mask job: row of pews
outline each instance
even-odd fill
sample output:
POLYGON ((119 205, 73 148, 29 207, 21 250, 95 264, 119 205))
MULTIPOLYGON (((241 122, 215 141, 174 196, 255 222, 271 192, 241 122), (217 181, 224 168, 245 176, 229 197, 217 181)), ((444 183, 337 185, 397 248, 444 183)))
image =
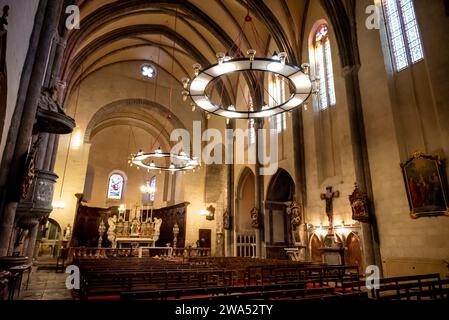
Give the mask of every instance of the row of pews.
MULTIPOLYGON (((253 259, 254 258, 231 258, 195 257, 187 260, 179 261, 149 258, 119 257, 111 257, 104 259, 84 257, 73 261, 81 270, 80 289, 75 292, 80 299, 179 299, 183 298, 194 299, 217 299, 221 296, 244 296, 251 299, 253 296, 271 298, 287 298, 292 299, 310 296, 320 297, 326 294, 337 295, 328 282, 340 283, 359 280, 357 267, 326 266, 288 261, 253 259)), ((354 296, 355 293, 338 293, 338 296, 354 296)), ((356 293, 362 296, 367 294, 356 293)))
POLYGON ((430 274, 407 276, 395 277, 379 279, 377 287, 372 285, 372 284, 369 280, 369 288, 366 281, 354 281, 344 282, 342 285, 342 291, 347 292, 362 291, 369 292, 370 298, 380 300, 440 300, 449 299, 449 279, 441 279, 440 274, 436 273, 437 274, 430 274))
POLYGON ((110 257, 103 259, 85 257, 73 261, 80 268, 81 278, 80 289, 75 291, 78 299, 139 300, 209 300, 218 301, 232 299, 295 300, 359 299, 448 299, 448 280, 439 279, 439 275, 434 275, 381 279, 378 288, 369 290, 360 277, 357 266, 337 266, 276 260, 232 257, 200 257, 196 256, 181 260, 127 257, 110 257))

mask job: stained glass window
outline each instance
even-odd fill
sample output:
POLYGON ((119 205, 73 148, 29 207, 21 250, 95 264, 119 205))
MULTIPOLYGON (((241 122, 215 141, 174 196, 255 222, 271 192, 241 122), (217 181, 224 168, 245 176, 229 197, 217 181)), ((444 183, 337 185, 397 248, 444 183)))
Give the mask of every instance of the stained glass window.
POLYGON ((388 34, 396 71, 400 71, 421 60, 424 59, 423 49, 422 44, 412 0, 383 0, 383 4, 386 20, 388 34))
POLYGON ((336 101, 333 70, 331 49, 327 25, 323 25, 319 26, 315 34, 314 48, 315 58, 315 64, 316 73, 320 79, 319 101, 320 109, 324 110, 331 106, 335 105, 336 101))
POLYGON ((118 200, 122 198, 124 186, 124 177, 119 174, 115 173, 110 176, 108 186, 108 199, 116 199, 118 200))
POLYGON ((157 179, 156 181, 156 176, 153 176, 150 181, 150 190, 151 190, 149 194, 149 199, 152 203, 153 202, 155 201, 156 189, 156 185, 157 179))

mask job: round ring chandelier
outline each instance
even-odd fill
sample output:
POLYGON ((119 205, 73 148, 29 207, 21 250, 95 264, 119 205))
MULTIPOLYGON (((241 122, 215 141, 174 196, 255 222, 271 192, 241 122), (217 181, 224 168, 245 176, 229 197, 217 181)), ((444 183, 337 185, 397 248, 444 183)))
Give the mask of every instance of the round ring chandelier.
POLYGON ((195 76, 192 80, 186 79, 183 80, 184 88, 183 95, 192 99, 194 104, 208 113, 228 118, 240 119, 263 118, 290 111, 302 105, 307 101, 314 91, 312 81, 309 76, 309 67, 306 63, 300 67, 295 65, 286 63, 287 54, 283 53, 277 54, 272 58, 255 58, 256 51, 251 49, 247 52, 249 56, 247 57, 233 59, 223 54, 217 54, 218 59, 218 63, 202 70, 199 64, 194 65, 195 76), (284 77, 290 84, 293 89, 290 96, 282 103, 272 106, 264 105, 260 106, 256 106, 246 111, 237 110, 233 105, 226 107, 214 104, 206 93, 206 88, 217 78, 233 72, 244 72, 247 71, 259 71, 272 73, 276 75, 284 77))
POLYGON ((158 171, 167 171, 172 173, 185 171, 194 170, 199 166, 198 160, 194 157, 189 157, 186 153, 182 151, 178 154, 170 153, 164 153, 159 147, 155 152, 149 153, 145 153, 141 151, 134 155, 131 154, 130 165, 135 165, 143 168, 149 171, 153 170, 158 171), (155 163, 156 158, 161 161, 169 159, 171 164, 168 166, 155 163))

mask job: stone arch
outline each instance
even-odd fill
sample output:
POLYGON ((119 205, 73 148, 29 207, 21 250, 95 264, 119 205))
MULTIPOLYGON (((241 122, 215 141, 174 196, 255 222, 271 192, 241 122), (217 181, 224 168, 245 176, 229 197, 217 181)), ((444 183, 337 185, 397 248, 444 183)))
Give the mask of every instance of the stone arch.
POLYGON ((322 0, 321 2, 324 8, 327 13, 334 30, 339 50, 342 67, 358 65, 360 61, 357 43, 355 27, 353 25, 354 16, 353 15, 355 11, 356 1, 352 1, 347 10, 341 1, 333 0, 326 1, 322 0))
POLYGON ((359 236, 354 232, 350 232, 346 238, 347 255, 346 262, 347 265, 357 265, 359 268, 359 273, 364 273, 362 272, 363 264, 363 258, 361 240, 359 236))
POLYGON ((272 177, 269 184, 266 197, 265 206, 265 228, 266 250, 267 258, 285 259, 287 258, 286 253, 278 249, 281 246, 289 246, 293 244, 294 240, 292 237, 290 220, 286 209, 290 203, 290 202, 294 200, 295 190, 295 184, 293 179, 291 176, 285 169, 280 168, 272 177))
MULTIPOLYGON (((180 119, 175 114, 159 103, 145 99, 137 98, 132 99, 126 99, 115 101, 100 108, 92 117, 87 125, 84 137, 84 142, 89 143, 97 127, 106 122, 111 120, 111 116, 122 120, 125 119, 133 119, 134 124, 140 123, 155 126, 157 131, 164 129, 163 124, 153 118, 150 119, 148 114, 144 114, 142 111, 151 109, 157 111, 158 115, 166 119, 170 116, 170 121, 173 127, 182 129, 186 128, 180 119), (135 114, 127 113, 121 113, 126 107, 136 106, 142 108, 141 110, 135 109, 134 108, 135 114)), ((168 142, 169 140, 169 133, 166 131, 164 136, 168 142)), ((150 131, 149 133, 155 133, 150 131)))
POLYGON ((278 170, 272 177, 269 184, 266 197, 267 201, 284 202, 292 201, 294 197, 295 193, 295 185, 294 181, 292 177, 288 172, 288 171, 280 167, 278 170))
POLYGON ((256 232, 251 223, 251 210, 256 206, 255 199, 255 194, 256 190, 255 183, 255 173, 248 167, 244 167, 241 171, 238 180, 236 191, 233 230, 234 228, 234 256, 243 256, 252 257, 256 255, 255 248, 250 244, 255 244, 256 238, 256 232))
POLYGON ((236 209, 235 222, 234 227, 236 231, 242 231, 241 229, 248 231, 251 227, 251 220, 250 213, 251 209, 255 207, 255 176, 253 171, 249 167, 245 167, 240 174, 237 186, 236 193, 236 209))
POLYGON ((310 238, 309 244, 310 254, 310 258, 312 262, 317 262, 321 263, 322 262, 322 258, 321 251, 320 249, 323 245, 322 241, 319 235, 315 233, 314 232, 310 238))

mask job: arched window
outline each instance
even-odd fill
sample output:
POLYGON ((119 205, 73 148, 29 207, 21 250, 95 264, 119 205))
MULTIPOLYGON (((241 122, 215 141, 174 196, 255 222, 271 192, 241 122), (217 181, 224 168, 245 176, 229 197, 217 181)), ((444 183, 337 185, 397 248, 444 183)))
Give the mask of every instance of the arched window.
POLYGON ((117 200, 123 199, 122 198, 125 183, 125 179, 124 176, 118 173, 114 173, 110 175, 108 183, 108 199, 117 200))
POLYGON ((424 59, 424 54, 414 8, 412 0, 382 0, 384 10, 388 36, 391 50, 394 61, 395 69, 398 72, 405 69, 411 65, 424 59))
MULTIPOLYGON (((251 145, 255 143, 256 141, 256 140, 255 119, 249 119, 248 122, 248 145, 251 145)), ((249 109, 250 111, 254 111, 253 104, 253 100, 251 95, 249 93, 248 96, 248 101, 249 109)))
POLYGON ((156 186, 157 180, 156 176, 153 176, 150 181, 149 185, 150 187, 149 200, 152 202, 156 201, 155 200, 156 190, 156 186))
POLYGON ((327 24, 322 24, 317 28, 314 39, 315 70, 316 75, 320 77, 320 82, 319 105, 321 110, 324 110, 336 104, 334 81, 331 50, 327 24))
MULTIPOLYGON (((284 103, 286 100, 286 91, 285 80, 280 77, 276 75, 273 75, 269 83, 269 95, 270 93, 269 102, 270 107, 284 103)), ((272 117, 271 125, 272 129, 276 130, 277 134, 285 130, 287 126, 286 113, 282 113, 276 115, 272 117)))

